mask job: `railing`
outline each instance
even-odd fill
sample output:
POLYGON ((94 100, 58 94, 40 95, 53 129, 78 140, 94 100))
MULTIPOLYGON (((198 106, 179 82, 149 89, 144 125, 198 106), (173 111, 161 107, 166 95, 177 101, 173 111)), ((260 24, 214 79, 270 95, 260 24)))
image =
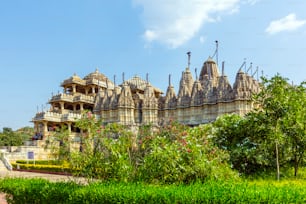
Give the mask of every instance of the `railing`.
POLYGON ((81 102, 94 103, 94 98, 93 96, 83 95, 85 94, 75 93, 78 95, 75 95, 62 93, 54 96, 52 96, 52 98, 48 101, 50 102, 59 101, 76 102, 81 102))
POLYGON ((37 113, 33 120, 35 121, 36 120, 42 120, 44 119, 56 122, 61 122, 61 120, 62 114, 54 112, 46 111, 47 112, 43 112, 37 113))
POLYGON ((70 94, 61 93, 59 94, 58 94, 54 96, 52 96, 52 99, 51 97, 50 102, 53 101, 64 101, 73 102, 74 98, 74 96, 70 94))
POLYGON ((37 113, 34 119, 32 120, 36 121, 41 120, 46 120, 56 122, 73 121, 78 120, 76 119, 81 119, 82 115, 78 113, 74 113, 70 112, 62 114, 54 112, 47 111, 45 112, 37 113))
POLYGON ((81 102, 94 103, 94 98, 93 96, 89 96, 81 94, 82 95, 79 95, 75 97, 74 97, 73 101, 76 102, 81 102))
POLYGON ((1 154, 0 158, 3 163, 8 170, 12 171, 13 167, 12 169, 12 166, 6 157, 5 158, 4 152, 1 152, 1 154))
POLYGON ((62 115, 61 121, 74 121, 80 119, 81 119, 82 115, 81 114, 73 113, 70 113, 62 115))

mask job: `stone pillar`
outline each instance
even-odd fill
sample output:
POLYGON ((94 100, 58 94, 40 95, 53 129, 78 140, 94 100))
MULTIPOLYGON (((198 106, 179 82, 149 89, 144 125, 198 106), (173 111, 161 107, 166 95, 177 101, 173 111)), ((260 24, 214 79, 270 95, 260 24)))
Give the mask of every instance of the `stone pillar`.
POLYGON ((88 95, 89 90, 86 86, 85 90, 85 94, 88 95))
POLYGON ((83 105, 83 103, 80 103, 80 111, 82 112, 84 110, 83 105))
POLYGON ((43 123, 43 136, 46 137, 48 133, 48 128, 47 123, 45 120, 43 123))
POLYGON ((72 87, 73 90, 72 91, 74 95, 76 92, 76 84, 73 84, 72 87))
POLYGON ((92 86, 92 93, 95 94, 95 86, 92 86))
POLYGON ((73 104, 73 111, 76 112, 76 104, 73 104))
POLYGON ((67 122, 68 132, 71 133, 71 122, 67 122))
POLYGON ((60 110, 62 114, 64 110, 64 102, 59 102, 60 104, 60 110))
POLYGON ((37 122, 34 122, 34 130, 35 132, 39 132, 39 127, 37 122))

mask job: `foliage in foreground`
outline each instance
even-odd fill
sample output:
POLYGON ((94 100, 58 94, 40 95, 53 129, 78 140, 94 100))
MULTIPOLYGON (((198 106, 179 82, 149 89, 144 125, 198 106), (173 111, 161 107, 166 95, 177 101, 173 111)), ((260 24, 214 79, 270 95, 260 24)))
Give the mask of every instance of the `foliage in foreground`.
POLYGON ((224 183, 211 181, 204 184, 199 183, 188 185, 149 185, 138 183, 92 183, 88 185, 78 185, 74 183, 52 183, 48 181, 40 179, 33 179, 8 178, 0 180, 0 191, 4 192, 11 196, 9 202, 12 203, 31 203, 35 204, 42 203, 306 203, 306 182, 301 183, 294 181, 288 182, 275 182, 271 183, 263 182, 234 182, 232 183, 228 182, 224 183))
POLYGON ((263 78, 261 92, 253 96, 255 103, 259 105, 259 109, 254 110, 243 117, 236 115, 225 115, 218 118, 213 124, 213 137, 214 142, 219 148, 227 150, 230 155, 230 161, 234 168, 245 175, 258 174, 272 169, 276 169, 278 180, 280 176, 280 170, 290 167, 295 167, 294 175, 297 176, 299 168, 303 163, 305 157, 306 143, 306 82, 296 86, 288 83, 288 79, 283 78, 277 75, 269 79, 263 78))
POLYGON ((141 127, 137 135, 127 131, 124 127, 117 124, 109 124, 105 126, 101 126, 101 122, 97 120, 90 113, 85 115, 77 124, 86 134, 82 139, 82 152, 73 152, 70 157, 70 162, 72 170, 82 176, 89 178, 97 178, 106 181, 136 182, 159 183, 189 183, 213 179, 217 179, 221 180, 238 178, 238 174, 232 170, 228 164, 228 154, 224 151, 217 148, 210 140, 209 131, 205 125, 194 128, 190 128, 176 123, 174 123, 154 131, 150 125, 141 127))

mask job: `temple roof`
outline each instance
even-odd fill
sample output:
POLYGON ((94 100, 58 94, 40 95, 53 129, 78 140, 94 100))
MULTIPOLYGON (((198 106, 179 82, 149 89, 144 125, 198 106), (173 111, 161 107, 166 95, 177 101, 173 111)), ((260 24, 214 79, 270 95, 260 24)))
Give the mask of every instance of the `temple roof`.
MULTIPOLYGON (((148 83, 147 81, 140 78, 140 77, 136 75, 130 79, 125 81, 124 83, 127 83, 131 88, 131 89, 135 90, 136 89, 144 91, 148 83)), ((162 93, 163 93, 159 88, 153 87, 155 92, 162 93)))
POLYGON ((61 85, 64 86, 64 85, 73 83, 76 84, 80 84, 84 85, 85 83, 86 82, 77 75, 76 74, 75 72, 74 75, 67 79, 63 81, 61 85))

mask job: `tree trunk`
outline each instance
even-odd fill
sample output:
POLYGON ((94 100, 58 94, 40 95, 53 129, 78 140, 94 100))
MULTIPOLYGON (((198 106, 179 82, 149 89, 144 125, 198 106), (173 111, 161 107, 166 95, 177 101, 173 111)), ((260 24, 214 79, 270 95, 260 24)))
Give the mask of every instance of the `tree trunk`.
POLYGON ((294 168, 295 168, 294 176, 296 177, 298 173, 298 164, 296 163, 294 168))
POLYGON ((298 159, 296 153, 297 155, 297 149, 299 148, 295 147, 295 154, 294 163, 295 161, 294 166, 294 176, 296 177, 297 176, 298 168, 298 159))
POLYGON ((304 152, 303 152, 298 156, 296 156, 295 166, 294 169, 295 167, 295 172, 294 176, 296 177, 298 173, 298 169, 303 157, 304 152))
POLYGON ((280 173, 279 162, 279 158, 278 147, 278 143, 276 140, 275 147, 276 155, 276 159, 277 173, 277 181, 279 181, 280 177, 280 173))

